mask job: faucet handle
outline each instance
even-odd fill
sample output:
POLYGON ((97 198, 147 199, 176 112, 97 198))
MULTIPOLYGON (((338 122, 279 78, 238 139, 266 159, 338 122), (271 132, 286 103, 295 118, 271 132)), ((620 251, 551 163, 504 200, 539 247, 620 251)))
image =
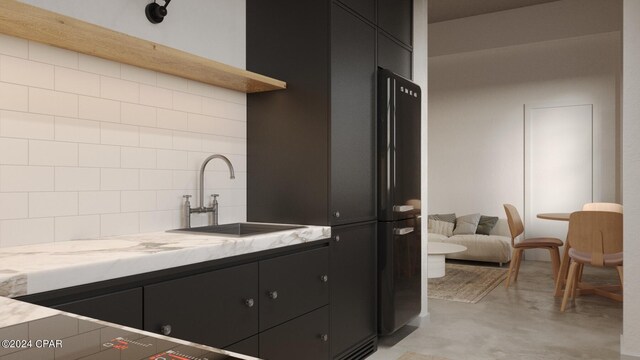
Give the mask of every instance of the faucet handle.
POLYGON ((217 200, 217 198, 221 195, 217 194, 211 194, 210 196, 214 199, 212 200, 217 200))
POLYGON ((189 202, 191 197, 193 196, 191 195, 183 195, 183 198, 187 201, 185 202, 189 202))

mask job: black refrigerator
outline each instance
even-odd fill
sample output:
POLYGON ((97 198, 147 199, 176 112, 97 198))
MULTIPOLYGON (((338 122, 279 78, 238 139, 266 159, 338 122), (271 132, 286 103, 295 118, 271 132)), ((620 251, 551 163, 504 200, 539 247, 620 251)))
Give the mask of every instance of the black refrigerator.
POLYGON ((418 85, 386 69, 378 68, 378 241, 378 250, 379 333, 383 335, 391 334, 420 314, 421 307, 421 238, 420 215, 421 201, 420 197, 421 171, 421 90, 418 85))

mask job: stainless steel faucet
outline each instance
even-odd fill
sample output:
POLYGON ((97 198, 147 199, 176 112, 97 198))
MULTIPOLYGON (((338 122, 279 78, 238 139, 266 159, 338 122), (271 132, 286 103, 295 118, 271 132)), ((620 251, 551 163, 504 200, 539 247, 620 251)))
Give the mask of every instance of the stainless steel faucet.
POLYGON ((201 165, 199 178, 200 182, 199 187, 199 207, 195 208, 191 207, 190 199, 191 195, 184 195, 185 201, 185 209, 186 227, 191 228, 191 213, 207 213, 211 212, 213 215, 213 225, 218 225, 218 202, 217 198, 220 194, 211 194, 212 199, 210 208, 204 205, 204 172, 207 165, 210 161, 216 158, 223 160, 228 166, 230 173, 230 179, 235 179, 235 172, 232 164, 228 158, 219 154, 215 154, 206 158, 201 165))

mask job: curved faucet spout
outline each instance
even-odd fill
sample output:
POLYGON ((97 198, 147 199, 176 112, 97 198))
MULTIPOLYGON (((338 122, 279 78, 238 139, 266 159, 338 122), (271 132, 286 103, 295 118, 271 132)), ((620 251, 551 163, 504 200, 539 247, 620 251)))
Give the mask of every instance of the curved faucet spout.
POLYGON ((207 165, 210 161, 217 158, 223 160, 227 165, 229 169, 230 173, 230 179, 235 179, 235 174, 233 166, 229 159, 223 155, 218 154, 214 154, 206 158, 203 162, 201 166, 200 173, 200 185, 199 200, 200 208, 205 209, 204 200, 204 172, 207 165))

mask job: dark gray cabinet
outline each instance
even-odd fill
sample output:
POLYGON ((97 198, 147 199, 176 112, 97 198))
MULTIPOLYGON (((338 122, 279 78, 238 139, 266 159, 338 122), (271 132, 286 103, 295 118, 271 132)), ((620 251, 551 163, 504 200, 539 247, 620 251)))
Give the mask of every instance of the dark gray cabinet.
POLYGON ((413 0, 377 0, 377 8, 378 26, 383 30, 395 38, 407 45, 412 47, 413 0))
POLYGON ((53 308, 60 310, 106 321, 139 329, 143 327, 143 318, 142 299, 143 295, 142 288, 135 288, 133 289, 115 292, 99 296, 91 297, 75 301, 53 306, 53 308))
POLYGON ((341 2, 364 18, 373 23, 375 23, 376 0, 340 0, 341 2))
POLYGON ((329 249, 325 247, 266 260, 260 262, 260 331, 265 330, 303 314, 323 306, 329 303, 329 249))
POLYGON ((408 79, 412 79, 412 52, 405 47, 383 33, 379 31, 378 38, 378 47, 377 51, 378 59, 378 65, 404 77, 408 79))
POLYGON ((260 341, 260 358, 267 360, 325 360, 329 359, 329 340, 331 336, 329 333, 329 308, 326 306, 312 312, 264 332, 259 335, 260 341))
POLYGON ((376 30, 374 25, 361 19, 337 2, 320 1, 279 0, 273 1, 247 0, 247 69, 287 80, 287 91, 251 94, 247 98, 248 170, 251 174, 247 186, 247 218, 251 221, 300 223, 322 225, 337 225, 372 220, 376 218, 375 193, 375 161, 376 157, 375 114, 375 46, 376 30))
POLYGON ((221 348, 258 333, 259 302, 258 289, 258 263, 246 264, 146 286, 144 288, 144 329, 150 331, 198 343, 221 348))
POLYGON ((224 349, 226 350, 238 353, 255 357, 260 357, 259 348, 259 335, 255 335, 251 337, 229 346, 224 349))
POLYGON ((331 353, 334 358, 342 354, 354 345, 371 338, 375 338, 377 333, 376 315, 377 311, 377 297, 376 286, 377 278, 376 251, 377 247, 376 238, 376 221, 364 224, 335 227, 332 232, 331 255, 331 333, 332 337, 331 346, 331 353))

